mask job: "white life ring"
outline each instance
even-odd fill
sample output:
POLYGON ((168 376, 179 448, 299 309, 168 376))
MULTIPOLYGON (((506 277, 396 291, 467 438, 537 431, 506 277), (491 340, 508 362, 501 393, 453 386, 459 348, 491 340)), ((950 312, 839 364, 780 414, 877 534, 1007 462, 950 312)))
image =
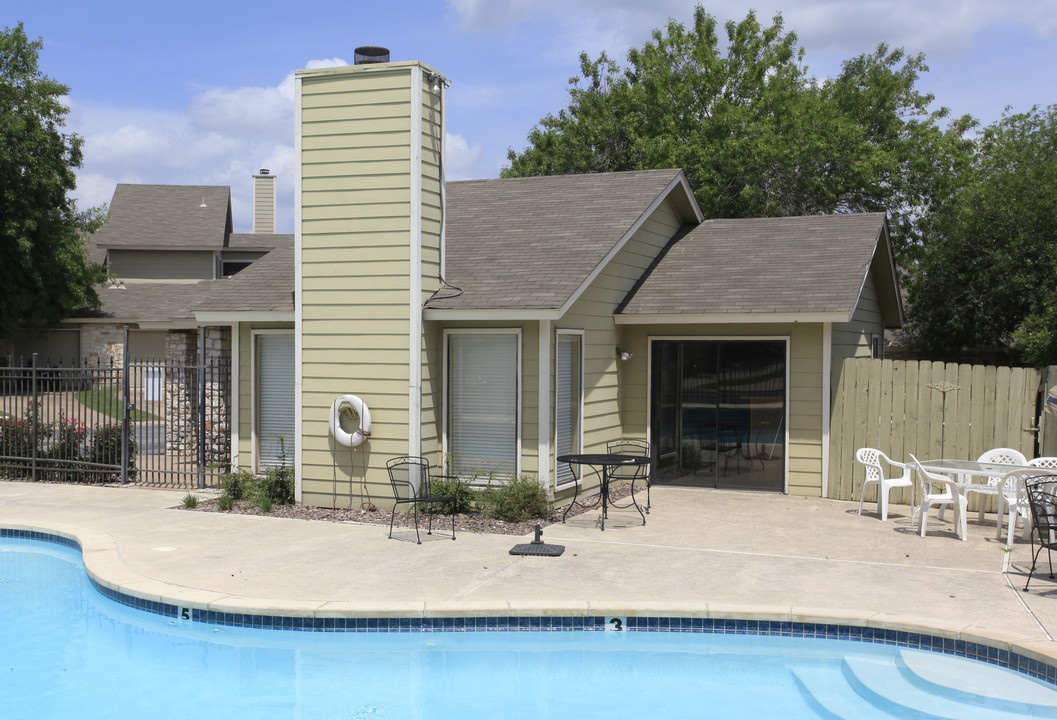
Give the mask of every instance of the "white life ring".
POLYGON ((354 395, 344 395, 337 398, 332 405, 329 418, 330 430, 336 441, 342 445, 350 447, 356 447, 362 444, 370 434, 371 424, 370 412, 366 404, 358 397, 354 395), (355 432, 350 433, 341 427, 340 417, 346 406, 359 416, 359 425, 355 432))

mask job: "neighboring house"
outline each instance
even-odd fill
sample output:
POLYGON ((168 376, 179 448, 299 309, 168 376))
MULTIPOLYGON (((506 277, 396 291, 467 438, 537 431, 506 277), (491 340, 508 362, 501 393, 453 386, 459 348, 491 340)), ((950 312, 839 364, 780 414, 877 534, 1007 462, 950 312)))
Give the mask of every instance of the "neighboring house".
POLYGON ((263 170, 253 177, 253 233, 232 233, 230 190, 227 186, 117 185, 106 222, 90 239, 90 259, 105 264, 112 280, 97 289, 101 308, 64 321, 63 326, 44 335, 28 335, 16 339, 13 355, 17 361, 36 351, 42 364, 121 365, 127 326, 129 330, 129 354, 147 362, 195 362, 202 347, 208 360, 226 364, 233 356, 242 358, 241 347, 252 346, 245 365, 233 365, 229 379, 246 403, 235 402, 230 411, 231 456, 235 464, 257 469, 278 464, 284 451, 276 436, 291 437, 288 455, 292 456, 293 348, 293 235, 275 233, 275 176, 263 170))
POLYGON ((826 493, 832 359, 881 354, 885 328, 901 326, 902 312, 886 220, 882 213, 750 220, 705 220, 682 171, 670 170, 444 183, 444 77, 428 66, 413 62, 307 70, 298 72, 295 349, 297 495, 308 504, 345 507, 389 497, 384 461, 395 455, 421 454, 464 475, 531 476, 556 496, 572 490, 573 472, 555 458, 568 451, 603 451, 607 441, 626 435, 652 442, 659 478, 687 485, 767 490, 819 496, 826 493), (369 406, 373 422, 369 440, 354 448, 335 443, 327 421, 336 397, 356 394, 369 406))

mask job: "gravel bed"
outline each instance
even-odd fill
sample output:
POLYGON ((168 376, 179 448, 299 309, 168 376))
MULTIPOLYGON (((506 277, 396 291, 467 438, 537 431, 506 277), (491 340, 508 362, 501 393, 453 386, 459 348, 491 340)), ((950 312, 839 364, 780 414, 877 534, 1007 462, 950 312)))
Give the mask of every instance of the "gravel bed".
MULTIPOLYGON (((177 508, 206 512, 218 512, 314 521, 375 524, 388 526, 393 515, 391 511, 380 509, 375 510, 322 508, 302 505, 274 505, 271 513, 266 513, 258 507, 243 501, 237 502, 231 511, 220 511, 217 498, 198 498, 197 508, 177 508)), ((504 522, 478 513, 456 515, 456 532, 523 536, 533 534, 536 524, 544 527, 560 521, 567 504, 555 509, 550 518, 517 523, 504 522)), ((598 501, 596 493, 578 500, 569 511, 568 517, 576 516, 589 509, 598 501)), ((413 527, 413 518, 402 511, 397 512, 394 527, 413 527)), ((622 499, 630 493, 630 486, 625 486, 611 488, 610 499, 622 499)), ((436 517, 434 521, 434 527, 444 527, 449 520, 436 517)))

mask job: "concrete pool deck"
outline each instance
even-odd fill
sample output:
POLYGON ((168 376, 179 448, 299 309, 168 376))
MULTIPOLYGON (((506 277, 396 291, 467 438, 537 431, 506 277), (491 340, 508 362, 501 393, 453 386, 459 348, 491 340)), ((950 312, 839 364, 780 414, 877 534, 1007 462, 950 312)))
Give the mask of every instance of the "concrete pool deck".
POLYGON ((544 529, 543 541, 566 546, 562 557, 510 556, 508 550, 532 537, 459 533, 457 541, 438 533, 415 545, 413 529, 389 541, 386 526, 193 512, 179 508, 185 491, 0 482, 0 527, 62 534, 80 541, 88 571, 100 583, 134 596, 182 606, 245 614, 371 617, 577 615, 608 616, 691 616, 842 623, 906 630, 986 643, 1057 665, 1057 581, 1049 579, 1044 555, 1029 594, 1021 592, 1030 566, 1030 545, 1017 540, 1005 574, 1003 542, 995 539, 994 514, 981 525, 971 513, 968 542, 955 538, 949 512, 945 523, 931 515, 927 537, 919 537, 904 506, 892 507, 888 522, 879 522, 874 503, 857 515, 857 503, 779 495, 655 487, 646 526, 633 511, 612 510, 604 533, 596 527, 597 510, 544 529))

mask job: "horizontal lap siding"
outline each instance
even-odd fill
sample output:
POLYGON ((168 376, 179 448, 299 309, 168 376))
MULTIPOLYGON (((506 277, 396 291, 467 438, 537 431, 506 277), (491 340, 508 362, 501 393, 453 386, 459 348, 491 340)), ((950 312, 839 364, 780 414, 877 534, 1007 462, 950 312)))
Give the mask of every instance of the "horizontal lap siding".
MULTIPOLYGON (((564 316, 553 325, 552 333, 558 329, 585 330, 584 365, 584 397, 583 452, 603 452, 609 441, 623 436, 646 437, 645 413, 641 411, 624 412, 628 402, 628 381, 634 387, 645 381, 636 377, 640 368, 644 374, 646 365, 645 353, 635 353, 631 360, 622 363, 616 356, 616 347, 624 344, 624 330, 615 325, 613 312, 681 225, 677 215, 666 200, 654 212, 629 240, 564 316)), ((555 383, 553 372, 555 340, 552 334, 551 367, 551 408, 555 383)))
POLYGON ((822 486, 822 325, 797 323, 793 324, 727 325, 704 325, 682 324, 647 326, 624 325, 621 347, 634 353, 632 360, 622 364, 621 372, 638 379, 631 383, 624 379, 623 415, 642 418, 641 428, 647 428, 648 394, 648 338, 693 338, 772 337, 789 339, 789 408, 788 489, 790 494, 820 496, 822 486))
MULTIPOLYGON (((435 173, 440 154, 439 112, 426 95, 411 99, 412 75, 423 70, 416 64, 396 64, 302 73, 301 177, 302 499, 307 504, 347 507, 370 501, 383 505, 392 500, 384 461, 408 453, 410 293, 413 274, 422 273, 424 295, 436 288, 438 239, 426 236, 423 268, 412 267, 411 102, 423 103, 424 133, 420 140, 424 167, 435 173), (329 434, 330 403, 341 394, 358 394, 370 408, 373 426, 371 439, 355 449, 338 445, 329 434)), ((424 227, 439 227, 439 182, 434 177, 423 181, 424 227)), ((435 432, 429 429, 423 436, 435 449, 435 432)))

